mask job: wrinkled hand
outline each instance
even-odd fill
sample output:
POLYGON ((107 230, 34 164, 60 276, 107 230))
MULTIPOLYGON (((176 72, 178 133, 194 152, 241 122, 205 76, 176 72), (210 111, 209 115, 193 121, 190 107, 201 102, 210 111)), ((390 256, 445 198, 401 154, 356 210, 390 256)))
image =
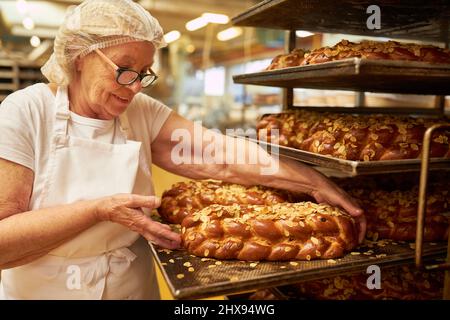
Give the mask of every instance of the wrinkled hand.
POLYGON ((312 192, 312 195, 318 203, 327 203, 331 205, 340 207, 354 217, 357 223, 359 234, 358 238, 360 243, 362 243, 365 237, 366 229, 367 225, 366 218, 363 213, 363 211, 355 200, 351 197, 343 190, 330 180, 326 180, 321 187, 316 190, 312 192))
POLYGON ((145 215, 141 208, 146 208, 153 209, 159 207, 160 203, 160 198, 153 196, 145 196, 133 194, 119 194, 107 197, 96 200, 96 216, 99 221, 109 221, 121 224, 133 231, 137 232, 143 236, 149 241, 164 248, 173 249, 179 248, 181 243, 181 238, 179 234, 172 231, 169 226, 155 221, 145 215))

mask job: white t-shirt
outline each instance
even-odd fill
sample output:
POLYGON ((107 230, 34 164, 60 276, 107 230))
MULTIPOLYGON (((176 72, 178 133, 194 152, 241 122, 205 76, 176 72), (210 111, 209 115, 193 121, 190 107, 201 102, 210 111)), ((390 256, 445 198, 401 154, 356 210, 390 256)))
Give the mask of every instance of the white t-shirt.
MULTIPOLYGON (((39 83, 15 92, 7 97, 0 105, 0 158, 17 163, 29 168, 35 172, 35 180, 32 201, 42 189, 38 176, 46 171, 55 115, 55 97, 49 87, 43 83, 39 83)), ((152 162, 151 149, 151 144, 155 139, 172 110, 160 102, 142 93, 138 93, 134 98, 127 109, 127 114, 132 135, 131 139, 142 142, 141 153, 149 167, 152 162)), ((107 143, 123 143, 123 139, 114 135, 117 122, 113 120, 102 120, 83 117, 72 112, 68 128, 69 135, 95 140, 107 143)))

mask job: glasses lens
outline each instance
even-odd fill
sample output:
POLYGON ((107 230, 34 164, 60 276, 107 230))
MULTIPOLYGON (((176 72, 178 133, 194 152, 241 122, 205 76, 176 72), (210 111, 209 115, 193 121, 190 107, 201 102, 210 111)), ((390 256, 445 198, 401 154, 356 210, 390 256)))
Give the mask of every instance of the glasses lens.
POLYGON ((149 74, 148 74, 141 79, 141 83, 142 87, 146 87, 150 85, 155 81, 157 77, 155 75, 149 74))
POLYGON ((117 81, 119 84, 126 85, 133 83, 139 76, 139 75, 137 72, 129 70, 121 71, 117 78, 117 81))

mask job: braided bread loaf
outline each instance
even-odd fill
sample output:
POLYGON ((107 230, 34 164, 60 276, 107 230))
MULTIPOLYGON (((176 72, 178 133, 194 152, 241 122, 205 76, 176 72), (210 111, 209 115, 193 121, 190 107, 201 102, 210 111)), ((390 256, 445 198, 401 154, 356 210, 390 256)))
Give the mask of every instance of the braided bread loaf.
MULTIPOLYGON (((367 219, 367 237, 375 240, 379 238, 396 240, 413 241, 416 237, 418 198, 418 188, 417 186, 410 190, 401 191, 399 190, 392 191, 360 189, 349 189, 349 194, 360 202, 362 208, 364 208, 367 219)), ((450 198, 447 189, 434 188, 428 194, 425 222, 424 237, 424 241, 437 241, 446 240, 448 236, 449 223, 447 217, 440 214, 448 211, 450 207, 450 198)))
POLYGON ((280 55, 274 58, 267 70, 279 69, 289 67, 316 64, 349 58, 361 58, 379 60, 392 60, 415 61, 434 63, 450 63, 450 50, 430 45, 420 45, 412 43, 402 43, 394 41, 383 42, 369 41, 363 41, 359 43, 353 43, 347 40, 343 40, 332 47, 323 47, 307 53, 300 49, 294 49, 291 53, 280 55))
POLYGON ((294 49, 291 53, 287 54, 282 54, 278 55, 274 58, 269 66, 266 70, 272 70, 285 68, 290 67, 299 66, 303 60, 305 53, 306 52, 301 49, 294 49))
POLYGON ((295 196, 287 191, 277 190, 261 186, 256 186, 246 187, 241 185, 209 180, 197 181, 181 182, 173 185, 171 189, 164 192, 162 198, 161 206, 158 208, 158 212, 165 221, 172 223, 181 224, 182 220, 189 214, 202 209, 212 204, 230 205, 235 204, 269 205, 286 202, 295 202, 303 200, 299 194, 295 196))
POLYGON ((309 202, 289 203, 270 205, 234 205, 230 206, 212 205, 189 215, 182 221, 182 239, 184 247, 191 253, 197 256, 212 257, 219 259, 234 259, 254 261, 263 260, 275 261, 280 260, 309 260, 317 258, 327 259, 339 257, 356 246, 358 242, 357 227, 353 218, 339 209, 323 204, 316 204, 309 202))
POLYGON ((411 267, 404 266, 397 268, 382 269, 381 276, 381 289, 368 289, 366 282, 369 275, 365 273, 353 275, 345 275, 324 279, 304 282, 289 286, 297 293, 299 297, 323 300, 362 300, 371 299, 375 300, 388 299, 415 300, 420 300, 441 299, 443 294, 442 285, 444 281, 444 273, 440 271, 434 272, 423 272, 411 267))
MULTIPOLYGON (((259 139, 278 144, 311 152, 348 160, 366 161, 383 160, 412 159, 420 157, 422 146, 422 141, 425 130, 434 124, 445 123, 449 121, 385 115, 355 115, 312 112, 298 109, 297 112, 276 114, 264 116, 257 125, 259 139), (274 134, 273 129, 278 129, 278 134, 274 134)), ((450 130, 438 130, 433 133, 430 153, 432 157, 450 157, 450 130)))

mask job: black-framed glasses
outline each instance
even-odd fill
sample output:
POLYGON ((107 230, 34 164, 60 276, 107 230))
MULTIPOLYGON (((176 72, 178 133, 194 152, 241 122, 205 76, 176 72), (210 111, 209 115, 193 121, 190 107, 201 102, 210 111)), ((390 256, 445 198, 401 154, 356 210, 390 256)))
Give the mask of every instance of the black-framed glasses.
POLYGON ((124 68, 119 67, 98 49, 95 49, 95 52, 103 58, 105 62, 112 66, 116 72, 116 82, 121 85, 130 85, 134 83, 138 78, 140 81, 143 88, 147 87, 153 84, 158 78, 158 77, 150 68, 149 72, 144 73, 140 73, 130 69, 124 68))

